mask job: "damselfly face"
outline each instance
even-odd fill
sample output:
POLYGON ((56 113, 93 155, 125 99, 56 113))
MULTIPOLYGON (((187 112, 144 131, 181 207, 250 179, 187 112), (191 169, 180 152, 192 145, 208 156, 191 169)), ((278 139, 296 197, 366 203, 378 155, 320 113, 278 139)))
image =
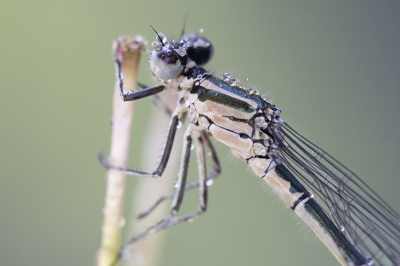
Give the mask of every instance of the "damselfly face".
POLYGON ((183 44, 179 44, 175 42, 167 43, 169 42, 162 42, 160 43, 154 43, 154 51, 151 52, 148 61, 150 62, 150 66, 153 73, 157 78, 166 82, 166 83, 170 83, 168 81, 179 76, 184 69, 188 60, 188 55, 185 47, 183 47, 183 44))

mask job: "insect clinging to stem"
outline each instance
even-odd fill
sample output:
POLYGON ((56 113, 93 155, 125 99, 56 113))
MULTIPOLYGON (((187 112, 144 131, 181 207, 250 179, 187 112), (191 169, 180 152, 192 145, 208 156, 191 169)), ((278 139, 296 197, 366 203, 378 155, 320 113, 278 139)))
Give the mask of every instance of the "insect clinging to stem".
POLYGON ((182 127, 182 121, 186 116, 186 128, 183 139, 183 148, 176 190, 163 196, 147 210, 140 214, 139 218, 145 217, 162 201, 173 196, 170 214, 144 232, 133 237, 127 246, 120 251, 120 255, 132 245, 150 234, 185 221, 190 221, 202 215, 207 209, 207 187, 221 172, 218 157, 210 140, 210 136, 229 147, 234 155, 248 165, 254 173, 265 181, 286 205, 292 209, 312 230, 342 265, 400 265, 400 236, 399 215, 355 174, 323 150, 305 138, 289 125, 281 119, 281 110, 271 103, 256 90, 238 85, 236 80, 226 73, 219 77, 201 67, 210 60, 214 52, 213 46, 207 39, 196 33, 182 35, 177 41, 168 39, 153 29, 157 34, 157 41, 153 42, 154 49, 148 59, 152 72, 158 81, 165 84, 149 87, 139 84, 142 90, 124 94, 120 61, 115 62, 121 97, 125 101, 132 101, 155 95, 164 90, 176 90, 179 94, 179 100, 174 111, 167 111, 171 116, 168 136, 160 163, 153 172, 145 172, 132 169, 115 167, 100 159, 105 168, 121 170, 128 175, 156 178, 162 176, 168 161, 178 128, 182 127), (177 217, 185 191, 198 186, 198 211, 177 217), (198 180, 186 184, 192 144, 195 148, 198 168, 198 180), (207 175, 206 170, 206 157, 209 153, 213 171, 207 175))

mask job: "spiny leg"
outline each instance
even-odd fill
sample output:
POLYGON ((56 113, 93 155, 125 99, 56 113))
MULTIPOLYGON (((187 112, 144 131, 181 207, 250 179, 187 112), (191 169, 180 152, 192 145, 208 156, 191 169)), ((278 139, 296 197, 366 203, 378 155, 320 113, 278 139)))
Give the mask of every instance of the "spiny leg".
MULTIPOLYGON (((202 137, 203 143, 207 149, 207 155, 210 157, 212 165, 212 171, 207 177, 206 183, 208 181, 212 181, 216 178, 217 178, 221 171, 221 169, 218 157, 216 152, 210 140, 205 131, 202 131, 202 137)), ((176 191, 177 190, 173 190, 161 196, 150 208, 145 211, 141 212, 138 216, 138 219, 144 218, 146 216, 150 213, 162 202, 167 199, 171 198, 175 195, 176 191)), ((185 186, 185 191, 190 190, 199 186, 199 180, 196 180, 191 182, 185 186)))
POLYGON ((184 135, 182 156, 181 159, 181 167, 179 171, 179 175, 177 183, 178 185, 177 189, 175 190, 175 194, 171 207, 171 214, 174 215, 178 212, 183 198, 187 176, 188 169, 192 142, 192 138, 191 133, 193 129, 191 124, 189 124, 186 130, 184 135))
POLYGON ((105 168, 110 169, 114 169, 122 171, 127 175, 140 176, 155 178, 160 177, 163 173, 168 162, 171 152, 176 133, 177 127, 182 113, 186 111, 188 107, 183 107, 180 105, 178 105, 175 110, 171 118, 170 122, 169 131, 166 144, 164 150, 161 160, 156 170, 152 173, 145 172, 132 169, 113 166, 108 165, 108 162, 104 160, 101 154, 99 154, 99 161, 105 168))
POLYGON ((192 141, 192 136, 191 136, 193 129, 191 123, 187 128, 184 135, 184 143, 183 145, 181 165, 179 172, 178 187, 176 191, 174 199, 171 208, 171 213, 164 218, 156 224, 150 227, 142 233, 135 235, 129 242, 126 246, 121 249, 114 263, 115 264, 125 251, 128 251, 132 245, 149 235, 161 230, 167 228, 176 224, 184 221, 190 218, 186 218, 185 216, 179 217, 174 216, 179 209, 183 197, 187 174, 189 163, 192 141))
POLYGON ((196 148, 196 154, 198 166, 199 182, 199 196, 198 211, 193 213, 177 217, 174 215, 179 208, 184 189, 184 183, 185 183, 190 154, 191 136, 190 136, 192 129, 190 124, 184 136, 186 146, 184 150, 185 155, 182 160, 183 164, 180 170, 180 182, 179 187, 182 190, 177 190, 175 196, 172 206, 172 209, 170 214, 156 224, 148 228, 145 232, 135 235, 126 246, 121 249, 118 256, 121 257, 123 253, 129 250, 131 246, 149 235, 170 227, 182 222, 191 221, 198 217, 206 211, 207 203, 206 169, 203 139, 202 140, 201 132, 194 132, 194 141, 196 148))
POLYGON ((216 152, 214 147, 207 134, 207 132, 203 131, 202 132, 202 138, 205 145, 208 151, 208 156, 210 157, 212 165, 212 171, 208 177, 207 176, 207 181, 212 180, 213 180, 218 177, 221 172, 221 168, 217 153, 216 152))
POLYGON ((115 62, 116 74, 118 81, 120 92, 121 98, 125 101, 132 101, 146 97, 156 94, 164 90, 165 86, 162 85, 146 88, 139 91, 129 93, 124 93, 123 88, 123 79, 121 75, 121 64, 118 59, 115 62))
POLYGON ((198 211, 188 215, 192 217, 189 219, 193 219, 198 217, 206 211, 207 205, 207 187, 206 183, 207 179, 206 160, 205 155, 202 131, 198 131, 193 135, 196 135, 195 141, 197 162, 199 182, 198 207, 198 211))

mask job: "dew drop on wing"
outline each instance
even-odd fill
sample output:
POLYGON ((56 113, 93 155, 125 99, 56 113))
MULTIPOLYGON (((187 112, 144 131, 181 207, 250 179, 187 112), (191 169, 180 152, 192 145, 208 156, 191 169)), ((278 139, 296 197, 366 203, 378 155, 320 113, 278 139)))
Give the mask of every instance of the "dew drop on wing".
POLYGON ((178 128, 178 129, 182 127, 182 123, 179 119, 177 126, 175 127, 178 128))
POLYGON ((206 181, 206 186, 211 186, 214 182, 214 180, 212 179, 206 181))
POLYGON ((195 145, 193 144, 191 144, 190 149, 190 150, 194 150, 195 149, 195 145))

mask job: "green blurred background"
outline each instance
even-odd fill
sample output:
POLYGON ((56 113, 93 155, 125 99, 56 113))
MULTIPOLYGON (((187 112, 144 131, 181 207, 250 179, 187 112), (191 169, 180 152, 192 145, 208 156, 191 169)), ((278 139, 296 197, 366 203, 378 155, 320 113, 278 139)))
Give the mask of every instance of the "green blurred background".
MULTIPOLYGON (((111 114, 114 68, 110 53, 111 40, 118 35, 140 33, 150 41, 156 38, 149 25, 170 36, 178 36, 185 16, 188 11, 187 32, 204 29, 204 34, 214 45, 215 55, 208 67, 219 74, 227 71, 243 80, 248 77, 252 86, 268 96, 283 111, 282 118, 305 136, 337 158, 360 176, 399 213, 400 164, 399 159, 400 139, 400 49, 400 5, 398 1, 353 0, 349 1, 114 1, 17 1, 3 0, 0 5, 0 89, 1 144, 0 227, 0 265, 92 265, 94 256, 100 244, 103 202, 105 193, 104 170, 96 160, 98 151, 108 151, 110 138, 109 118, 111 114)), ((274 196, 263 188, 259 180, 221 144, 217 144, 224 172, 210 189, 208 213, 193 223, 181 225, 165 231, 164 246, 158 260, 160 265, 337 265, 336 261, 299 219, 274 196)), ((146 98, 136 104, 130 166, 140 167, 142 144, 150 113, 157 111, 146 98)), ((152 80, 144 54, 140 81, 151 84, 152 80)), ((184 205, 183 213, 195 209, 195 192, 188 198, 191 205, 184 205)), ((128 180, 127 199, 135 185, 135 177, 128 180)), ((192 179, 197 172, 191 167, 192 179)))

